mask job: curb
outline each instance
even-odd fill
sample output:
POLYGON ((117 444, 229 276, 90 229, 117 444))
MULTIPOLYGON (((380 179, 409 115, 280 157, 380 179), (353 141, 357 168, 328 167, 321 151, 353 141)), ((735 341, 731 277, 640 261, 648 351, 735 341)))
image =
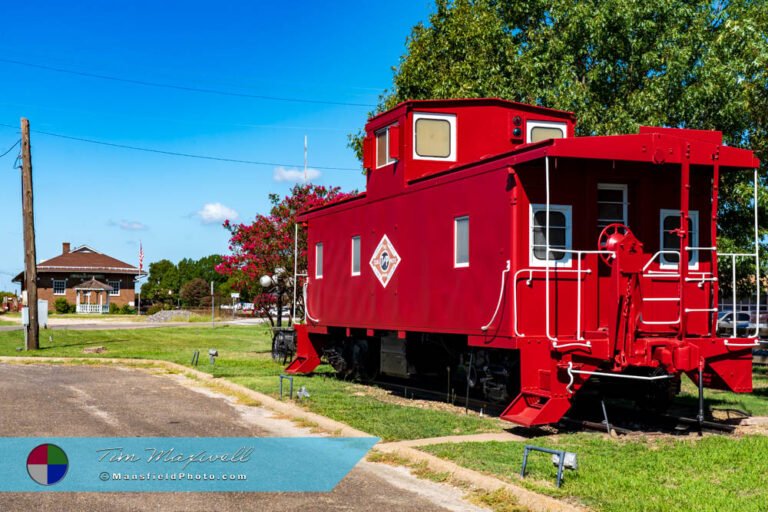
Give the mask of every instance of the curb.
POLYGON ((408 446, 404 446, 399 443, 378 443, 373 449, 386 453, 394 454, 414 462, 426 463, 427 467, 432 471, 449 473, 453 479, 469 484, 473 487, 492 492, 501 489, 505 490, 516 497, 519 504, 535 511, 566 512, 583 512, 588 509, 579 507, 501 480, 495 477, 470 469, 462 467, 454 463, 408 446))
MULTIPOLYGON (((82 363, 103 365, 138 366, 152 366, 166 369, 207 382, 214 382, 219 386, 234 392, 245 395, 259 402, 261 406, 299 421, 309 422, 334 435, 345 437, 374 437, 367 433, 353 428, 345 424, 306 410, 294 404, 281 401, 264 394, 186 366, 166 361, 146 359, 97 358, 37 357, 16 357, 0 356, 0 363, 82 363)), ((462 467, 454 463, 415 449, 412 445, 423 440, 378 443, 373 449, 387 453, 396 454, 413 462, 426 463, 430 470, 450 473, 454 480, 468 484, 475 488, 492 492, 502 488, 515 496, 520 504, 534 511, 569 512, 584 512, 586 509, 540 494, 480 472, 462 467)))

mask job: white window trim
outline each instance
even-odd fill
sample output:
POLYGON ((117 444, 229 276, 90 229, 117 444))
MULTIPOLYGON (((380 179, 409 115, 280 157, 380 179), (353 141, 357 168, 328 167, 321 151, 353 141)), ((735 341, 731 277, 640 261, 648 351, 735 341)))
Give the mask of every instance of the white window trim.
POLYGON ((549 128, 554 128, 561 129, 563 134, 563 138, 567 138, 567 123, 547 121, 526 121, 526 142, 530 143, 532 137, 532 133, 533 129, 538 127, 549 128))
MULTIPOLYGON (((622 202, 623 224, 628 226, 628 185, 624 184, 602 183, 598 183, 597 190, 618 190, 622 191, 622 202)), ((597 218, 598 223, 607 221, 607 219, 601 219, 597 218)), ((618 204, 613 202, 602 202, 605 204, 618 204)))
POLYGON ((65 296, 66 294, 66 287, 67 279, 52 279, 52 284, 53 294, 56 296, 65 296), (64 291, 60 293, 56 293, 56 282, 63 282, 64 284, 64 291))
POLYGON ((376 160, 376 169, 382 168, 386 166, 390 165, 396 161, 396 159, 390 157, 390 134, 389 129, 395 125, 390 125, 386 127, 381 129, 374 132, 374 143, 376 148, 376 152, 375 156, 376 160), (386 156, 386 160, 384 164, 378 165, 378 137, 378 136, 385 132, 386 147, 385 150, 386 156))
MULTIPOLYGON (((534 214, 539 211, 546 211, 546 204, 531 204, 529 210, 529 266, 534 267, 547 267, 547 260, 536 258, 534 251, 534 214)), ((550 212, 560 212, 565 216, 566 222, 566 245, 565 249, 572 250, 572 205, 556 205, 550 204, 549 208, 550 212)), ((568 268, 572 267, 572 254, 566 252, 564 258, 560 260, 550 260, 549 267, 568 268)))
MULTIPOLYGON (((699 211, 690 209, 689 214, 691 221, 692 230, 689 237, 688 247, 699 247, 699 211)), ((660 209, 659 226, 660 242, 659 246, 660 250, 665 250, 664 245, 664 221, 668 216, 680 218, 680 211, 672 209, 660 209)), ((661 269, 678 269, 678 262, 668 261, 664 253, 659 255, 659 265, 661 269)), ((692 252, 688 268, 696 271, 699 267, 699 251, 689 251, 692 252)))
POLYGON ((323 252, 323 244, 324 243, 320 242, 315 244, 315 279, 322 279, 323 275, 323 270, 322 266, 324 265, 324 253, 322 260, 322 265, 318 265, 318 252, 323 252))
POLYGON ((470 265, 469 257, 470 239, 469 222, 469 218, 468 214, 463 216, 455 217, 454 220, 454 268, 468 268, 470 265), (458 223, 462 220, 466 220, 468 224, 467 229, 467 262, 457 262, 458 254, 458 223))
POLYGON ((361 274, 362 261, 361 258, 361 237, 358 235, 351 237, 351 255, 350 268, 352 276, 360 276, 361 274), (359 267, 356 272, 354 268, 355 254, 355 240, 359 241, 358 242, 358 263, 359 267))
POLYGON ((111 296, 120 296, 121 288, 121 281, 119 280, 108 280, 107 283, 110 286, 112 286, 113 290, 109 292, 110 297, 111 296), (112 285, 112 283, 116 283, 117 285, 116 287, 112 285))
POLYGON ((455 114, 423 113, 413 113, 412 134, 412 148, 413 146, 412 156, 414 160, 441 161, 454 162, 457 158, 457 120, 455 114), (427 157, 418 155, 416 151, 416 122, 421 119, 448 120, 450 127, 450 152, 448 157, 427 157))

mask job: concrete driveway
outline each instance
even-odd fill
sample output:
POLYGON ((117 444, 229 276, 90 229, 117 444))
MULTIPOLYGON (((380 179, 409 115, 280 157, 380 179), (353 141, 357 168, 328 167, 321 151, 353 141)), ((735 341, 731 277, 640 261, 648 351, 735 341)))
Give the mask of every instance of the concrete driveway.
MULTIPOLYGON (((170 436, 300 436, 315 435, 287 420, 276 417, 266 409, 235 404, 233 399, 208 390, 183 377, 153 374, 143 370, 85 366, 0 364, 0 436, 170 436)), ((0 493, 0 510, 45 512, 66 510, 101 511, 212 511, 380 511, 417 512, 456 511, 477 512, 482 510, 463 500, 461 492, 449 486, 416 479, 403 469, 362 461, 331 493, 0 493)))

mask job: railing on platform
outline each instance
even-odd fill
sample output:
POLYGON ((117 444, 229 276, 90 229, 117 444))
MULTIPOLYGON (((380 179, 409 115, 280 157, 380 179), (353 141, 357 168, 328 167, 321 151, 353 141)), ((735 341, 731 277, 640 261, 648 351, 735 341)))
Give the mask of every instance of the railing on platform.
POLYGON ((78 304, 76 307, 76 313, 98 314, 102 314, 109 313, 109 305, 89 304, 78 304))

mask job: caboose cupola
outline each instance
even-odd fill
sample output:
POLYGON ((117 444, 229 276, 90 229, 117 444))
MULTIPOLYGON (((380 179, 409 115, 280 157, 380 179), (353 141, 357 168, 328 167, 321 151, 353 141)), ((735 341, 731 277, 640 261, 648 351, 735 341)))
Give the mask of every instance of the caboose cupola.
POLYGON ((400 186, 461 167, 481 159, 511 151, 519 146, 553 138, 573 137, 576 120, 572 113, 497 99, 459 99, 455 100, 415 100, 403 102, 394 108, 370 119, 366 127, 366 136, 364 140, 364 166, 369 175, 369 193, 377 194, 379 184, 385 190, 390 190, 392 179, 400 186))

